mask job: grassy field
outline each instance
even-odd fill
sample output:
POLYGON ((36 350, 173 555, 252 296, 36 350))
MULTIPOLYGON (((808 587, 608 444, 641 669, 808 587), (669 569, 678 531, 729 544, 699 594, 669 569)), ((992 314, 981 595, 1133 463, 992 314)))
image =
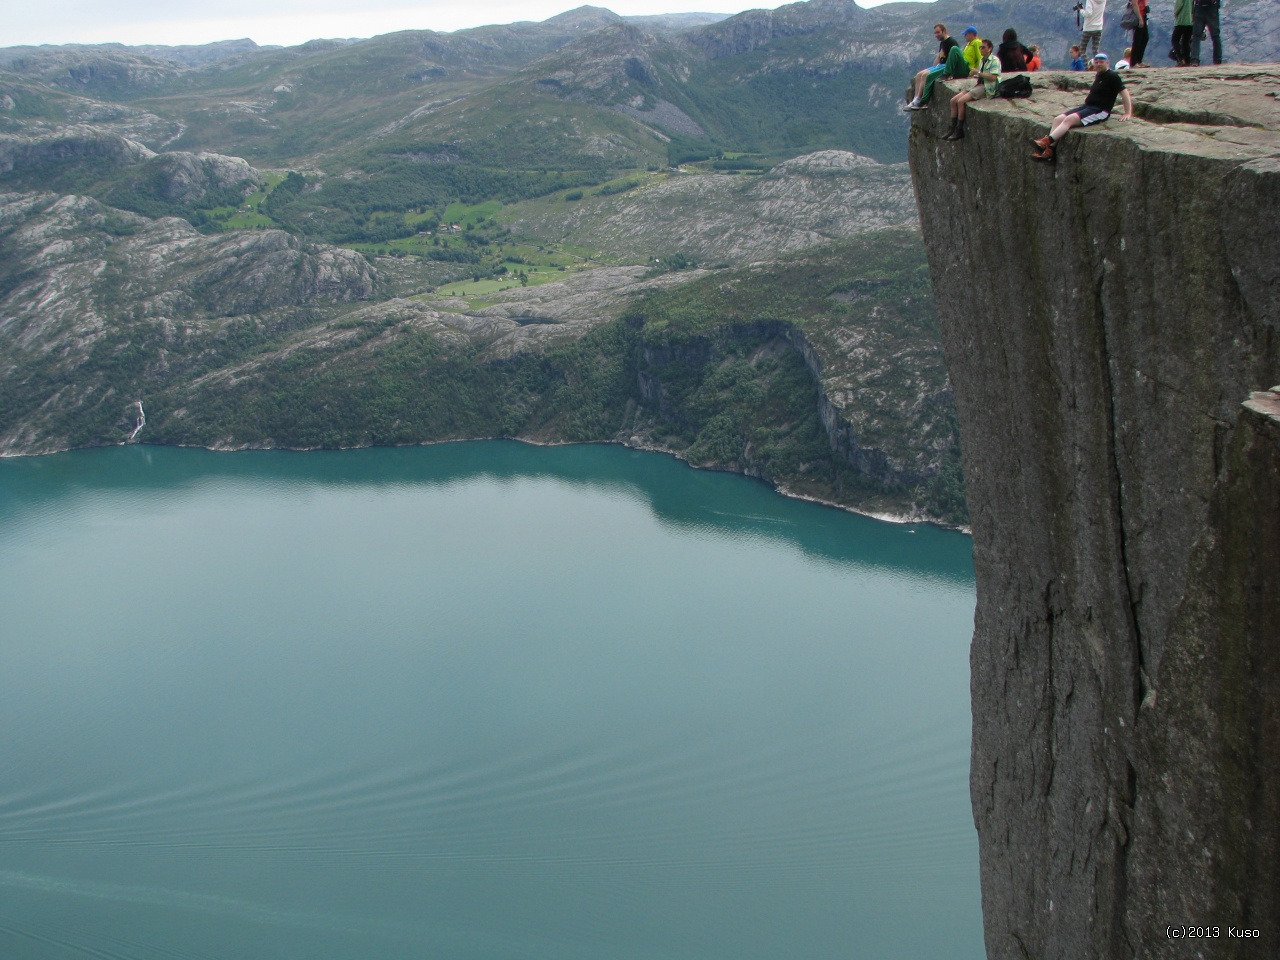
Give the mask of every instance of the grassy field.
POLYGON ((441 296, 460 297, 468 300, 472 307, 487 306, 484 298, 493 294, 521 286, 535 286, 562 278, 569 267, 534 267, 507 262, 508 274, 480 280, 461 280, 438 287, 436 293, 441 296))

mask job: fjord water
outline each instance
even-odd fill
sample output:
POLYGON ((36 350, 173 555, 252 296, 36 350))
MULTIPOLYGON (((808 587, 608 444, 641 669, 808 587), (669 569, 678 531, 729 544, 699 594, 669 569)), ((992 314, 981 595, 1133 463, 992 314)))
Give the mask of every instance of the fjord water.
POLYGON ((878 522, 778 496, 754 480, 694 470, 663 456, 601 446, 546 448, 486 442, 356 452, 224 454, 137 446, 0 462, 0 956, 31 958, 239 958, 506 960, 746 960, 750 958, 975 958, 982 955, 975 837, 968 805, 968 647, 974 601, 970 541, 957 533, 878 522))

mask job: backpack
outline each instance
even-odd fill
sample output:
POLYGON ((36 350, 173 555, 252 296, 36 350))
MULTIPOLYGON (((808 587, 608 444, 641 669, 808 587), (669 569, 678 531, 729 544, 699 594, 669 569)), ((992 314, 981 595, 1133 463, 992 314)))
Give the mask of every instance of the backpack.
POLYGON ((1032 85, 1030 79, 1024 75, 1016 75, 999 83, 997 96, 1004 98, 1026 98, 1032 95, 1032 85))

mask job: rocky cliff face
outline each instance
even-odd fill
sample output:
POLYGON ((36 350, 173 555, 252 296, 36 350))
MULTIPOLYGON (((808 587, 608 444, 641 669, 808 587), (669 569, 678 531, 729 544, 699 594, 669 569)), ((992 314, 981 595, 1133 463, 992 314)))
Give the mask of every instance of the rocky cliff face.
POLYGON ((1031 162, 1027 137, 1044 133, 1048 118, 1084 100, 1078 77, 1046 75, 1032 100, 987 103, 972 111, 966 140, 944 143, 947 96, 913 121, 910 156, 960 422, 977 569, 978 603, 972 652, 973 729, 972 796, 979 835, 987 947, 992 958, 1275 957, 1280 949, 1280 709, 1280 402, 1264 389, 1280 381, 1280 264, 1275 255, 1280 186, 1280 70, 1269 68, 1144 71, 1130 77, 1138 118, 1068 134, 1053 165, 1031 162))

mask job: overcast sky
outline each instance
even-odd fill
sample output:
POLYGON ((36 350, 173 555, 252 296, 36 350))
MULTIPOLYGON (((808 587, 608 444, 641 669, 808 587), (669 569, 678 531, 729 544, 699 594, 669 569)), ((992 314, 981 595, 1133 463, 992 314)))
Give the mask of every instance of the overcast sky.
MULTIPOLYGON (((345 0, 80 0, 13 0, 7 3, 0 24, 0 46, 53 43, 195 44, 248 37, 260 44, 294 45, 310 39, 366 37, 407 29, 453 30, 477 25, 544 19, 579 5, 575 0, 481 0, 469 3, 444 0, 370 0, 366 4, 345 0)), ((735 13, 747 9, 776 7, 776 2, 751 3, 747 0, 621 0, 615 3, 596 2, 622 15, 693 11, 735 13)), ((862 6, 873 6, 885 0, 859 0, 862 6)))

